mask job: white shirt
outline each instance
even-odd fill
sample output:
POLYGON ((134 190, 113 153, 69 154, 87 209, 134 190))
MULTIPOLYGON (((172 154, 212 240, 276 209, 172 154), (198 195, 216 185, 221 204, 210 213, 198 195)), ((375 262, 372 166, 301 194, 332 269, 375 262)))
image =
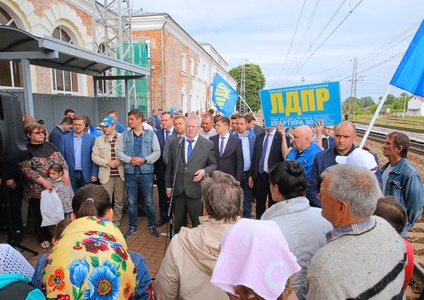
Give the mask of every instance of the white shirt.
MULTIPOLYGON (((164 138, 165 143, 167 139, 167 132, 166 132, 167 130, 165 129, 163 130, 164 138)), ((172 125, 172 128, 167 131, 169 131, 169 133, 168 137, 171 136, 173 131, 174 131, 174 127, 172 125)))
POLYGON ((211 137, 216 135, 216 131, 215 128, 212 128, 208 133, 204 132, 203 128, 200 133, 201 136, 208 139, 211 137))

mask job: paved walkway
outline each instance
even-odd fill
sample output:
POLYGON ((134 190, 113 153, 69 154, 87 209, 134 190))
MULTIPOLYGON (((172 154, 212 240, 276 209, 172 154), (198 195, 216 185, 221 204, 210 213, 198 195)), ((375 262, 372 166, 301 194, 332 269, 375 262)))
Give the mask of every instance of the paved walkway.
MULTIPOLYGON (((130 250, 141 254, 145 257, 148 268, 152 278, 155 278, 157 272, 161 264, 165 252, 165 248, 168 244, 169 240, 166 236, 167 229, 167 225, 158 228, 159 232, 164 234, 157 238, 156 238, 149 233, 147 226, 147 218, 145 217, 138 217, 138 231, 130 238, 126 240, 130 250)), ((34 266, 41 255, 48 252, 48 249, 41 249, 36 230, 31 219, 28 219, 28 225, 24 228, 22 245, 40 253, 36 256, 26 251, 22 253, 30 262, 34 266)), ((157 189, 155 187, 154 194, 154 202, 155 202, 157 221, 159 217, 157 189)), ((7 230, 0 230, 0 243, 5 243, 7 240, 7 230)), ((124 230, 127 230, 128 219, 128 215, 124 215, 121 223, 124 230)))

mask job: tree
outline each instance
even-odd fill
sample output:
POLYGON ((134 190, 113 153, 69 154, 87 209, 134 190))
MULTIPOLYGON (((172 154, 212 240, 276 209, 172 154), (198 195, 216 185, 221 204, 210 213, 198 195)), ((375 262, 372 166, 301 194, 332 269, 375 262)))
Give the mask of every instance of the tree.
MULTIPOLYGON (((245 100, 254 112, 258 111, 261 107, 259 95, 259 90, 264 89, 265 85, 265 78, 260 67, 254 64, 245 64, 245 100)), ((242 70, 242 64, 230 70, 229 74, 238 82, 237 91, 240 95, 241 78, 242 70)))
POLYGON ((357 103, 358 107, 365 108, 365 107, 374 105, 375 103, 372 98, 373 97, 367 96, 365 97, 364 97, 357 99, 357 103))
MULTIPOLYGON (((385 105, 389 105, 394 103, 396 101, 396 97, 394 95, 390 94, 389 93, 386 99, 385 104, 385 105)), ((379 99, 380 100, 384 97, 380 96, 379 99)))

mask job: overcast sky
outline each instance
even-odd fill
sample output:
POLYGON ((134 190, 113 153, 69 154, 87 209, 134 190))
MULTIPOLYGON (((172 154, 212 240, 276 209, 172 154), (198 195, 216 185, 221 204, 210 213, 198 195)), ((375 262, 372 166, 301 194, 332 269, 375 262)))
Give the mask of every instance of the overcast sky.
MULTIPOLYGON (((351 90, 351 79, 353 71, 353 59, 357 58, 357 97, 371 96, 375 101, 384 94, 391 79, 404 53, 423 19, 424 0, 321 0, 310 1, 294 0, 259 0, 134 0, 134 6, 148 12, 166 12, 198 42, 210 43, 229 64, 229 70, 248 61, 260 66, 265 76, 267 89, 318 83, 325 81, 340 81, 341 100, 349 97, 351 90)), ((397 96, 403 91, 392 87, 391 93, 397 96)))

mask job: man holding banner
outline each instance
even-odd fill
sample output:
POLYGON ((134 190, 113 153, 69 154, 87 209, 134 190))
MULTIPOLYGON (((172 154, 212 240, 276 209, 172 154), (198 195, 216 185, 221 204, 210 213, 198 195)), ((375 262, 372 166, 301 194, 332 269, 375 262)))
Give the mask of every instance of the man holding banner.
MULTIPOLYGON (((309 126, 303 125, 298 127, 294 130, 292 142, 294 147, 288 147, 286 140, 285 127, 281 125, 277 125, 277 130, 281 133, 283 138, 282 145, 282 151, 283 155, 286 160, 295 160, 302 164, 304 168, 307 181, 308 181, 311 173, 314 160, 316 154, 322 151, 321 147, 316 144, 312 142, 312 136, 313 134, 311 129, 309 126)), ((320 135, 318 138, 321 139, 320 135)))

